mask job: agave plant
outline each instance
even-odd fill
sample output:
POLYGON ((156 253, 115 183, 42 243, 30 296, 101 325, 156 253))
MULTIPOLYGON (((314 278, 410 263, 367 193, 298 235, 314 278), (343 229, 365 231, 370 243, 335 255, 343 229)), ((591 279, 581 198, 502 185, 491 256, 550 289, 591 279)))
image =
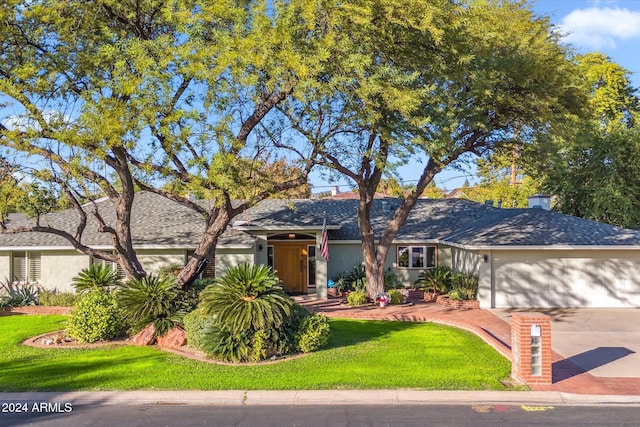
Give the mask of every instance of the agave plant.
POLYGON ((178 294, 175 279, 168 276, 155 276, 151 275, 129 281, 123 286, 118 294, 119 303, 127 320, 132 326, 134 330, 139 330, 148 324, 153 323, 158 334, 162 335, 174 326, 180 323, 184 314, 177 309, 174 302, 178 294))
POLYGON ((217 316, 217 320, 221 328, 227 330, 233 335, 238 335, 242 332, 249 331, 270 330, 280 328, 285 322, 290 313, 293 302, 284 292, 272 269, 263 265, 256 265, 242 264, 228 269, 223 276, 202 291, 200 298, 200 307, 208 314, 217 316))
POLYGON ((101 264, 91 264, 89 268, 84 269, 74 278, 72 284, 75 288, 77 293, 84 293, 93 288, 102 288, 111 289, 119 285, 118 273, 109 266, 101 264))

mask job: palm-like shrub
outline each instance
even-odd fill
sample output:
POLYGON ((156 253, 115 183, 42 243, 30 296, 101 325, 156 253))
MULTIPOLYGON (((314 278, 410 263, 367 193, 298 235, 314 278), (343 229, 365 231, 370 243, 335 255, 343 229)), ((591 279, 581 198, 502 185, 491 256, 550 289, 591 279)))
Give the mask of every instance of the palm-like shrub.
POLYGON ((446 266, 441 266, 426 270, 420 273, 414 284, 428 290, 441 294, 447 293, 451 289, 452 283, 452 271, 450 267, 446 266))
POLYGON ((217 321, 221 328, 228 331, 233 335, 248 331, 268 330, 280 328, 290 313, 293 302, 284 292, 275 274, 269 267, 262 265, 241 264, 227 269, 223 276, 202 291, 199 306, 206 314, 217 315, 217 321))
POLYGON ((168 276, 159 277, 151 275, 129 281, 123 286, 118 294, 120 305, 127 320, 135 331, 142 329, 149 323, 153 323, 157 332, 161 335, 166 332, 181 321, 183 313, 178 310, 175 304, 175 299, 178 294, 175 279, 168 276))
POLYGON ((101 264, 91 264, 89 268, 83 269, 73 280, 72 284, 75 288, 77 293, 83 293, 93 288, 100 288, 111 289, 119 285, 118 273, 109 266, 101 264))

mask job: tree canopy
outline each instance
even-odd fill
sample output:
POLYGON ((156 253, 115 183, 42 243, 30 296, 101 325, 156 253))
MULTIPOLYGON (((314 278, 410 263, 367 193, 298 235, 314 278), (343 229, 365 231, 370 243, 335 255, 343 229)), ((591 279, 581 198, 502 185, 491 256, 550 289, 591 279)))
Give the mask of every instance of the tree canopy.
POLYGON ((370 295, 382 289, 384 266, 392 241, 419 197, 436 174, 468 153, 483 155, 513 139, 514 129, 525 129, 528 134, 546 132, 550 120, 575 108, 580 102, 580 94, 570 78, 573 66, 555 31, 546 18, 537 17, 525 2, 491 1, 450 2, 445 0, 428 2, 403 2, 401 7, 376 0, 369 0, 350 6, 358 12, 344 15, 345 9, 338 8, 329 18, 331 25, 343 24, 334 47, 342 51, 347 61, 328 65, 325 78, 327 85, 313 94, 313 102, 288 104, 285 111, 300 133, 319 149, 322 167, 348 177, 357 185, 360 198, 358 220, 367 276, 367 288, 370 295), (424 167, 414 190, 406 196, 383 229, 374 230, 370 220, 373 198, 383 176, 395 165, 404 163, 411 158, 422 159, 424 167))
POLYGON ((48 188, 51 194, 67 197, 79 216, 75 231, 54 229, 37 221, 35 225, 5 232, 42 231, 64 236, 77 250, 97 258, 119 262, 130 276, 145 275, 131 243, 130 215, 137 189, 155 192, 199 211, 203 216, 203 239, 178 279, 187 284, 212 254, 219 236, 232 218, 253 203, 270 195, 306 184, 306 177, 312 165, 313 152, 289 151, 286 130, 273 115, 274 107, 288 97, 297 97, 318 82, 318 73, 328 59, 324 45, 332 39, 324 29, 315 3, 302 2, 177 0, 170 2, 154 0, 127 1, 114 0, 61 2, 13 0, 0 5, 0 21, 4 26, 0 39, 0 142, 12 152, 11 162, 41 165, 30 178, 48 188), (96 250, 85 243, 82 237, 90 214, 100 223, 100 231, 110 234, 117 253, 96 250), (117 216, 115 224, 106 224, 97 210, 85 203, 103 195, 112 200, 117 216), (195 202, 183 193, 184 188, 205 194, 216 202, 209 208, 195 202), (273 168, 280 170, 283 159, 287 159, 286 173, 274 174, 273 168), (239 196, 246 202, 233 206, 230 198, 239 196), (170 182, 180 182, 176 192, 170 182))
POLYGON ((555 208, 564 213, 620 226, 635 228, 640 224, 640 131, 638 123, 640 104, 635 89, 629 81, 629 72, 598 52, 577 57, 578 68, 576 78, 581 88, 588 96, 588 101, 584 104, 586 118, 578 121, 569 119, 561 123, 552 135, 529 154, 527 171, 535 178, 539 180, 546 191, 555 196, 555 208))

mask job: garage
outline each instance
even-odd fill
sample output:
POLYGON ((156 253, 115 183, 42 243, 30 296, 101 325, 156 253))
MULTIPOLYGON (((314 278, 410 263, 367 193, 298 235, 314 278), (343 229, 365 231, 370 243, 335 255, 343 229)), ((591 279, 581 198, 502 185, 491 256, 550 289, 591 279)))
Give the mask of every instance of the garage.
POLYGON ((601 247, 592 249, 552 250, 526 250, 492 251, 491 264, 491 306, 496 308, 537 307, 640 307, 640 253, 637 249, 615 250, 601 247))

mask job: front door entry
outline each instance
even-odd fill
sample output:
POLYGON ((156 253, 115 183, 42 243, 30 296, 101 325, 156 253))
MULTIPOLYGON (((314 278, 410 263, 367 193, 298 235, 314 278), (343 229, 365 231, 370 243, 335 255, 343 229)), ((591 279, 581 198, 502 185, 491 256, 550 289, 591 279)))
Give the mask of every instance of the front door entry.
POLYGON ((289 292, 303 293, 307 293, 307 243, 293 242, 278 242, 273 244, 274 248, 274 267, 277 275, 289 292))

